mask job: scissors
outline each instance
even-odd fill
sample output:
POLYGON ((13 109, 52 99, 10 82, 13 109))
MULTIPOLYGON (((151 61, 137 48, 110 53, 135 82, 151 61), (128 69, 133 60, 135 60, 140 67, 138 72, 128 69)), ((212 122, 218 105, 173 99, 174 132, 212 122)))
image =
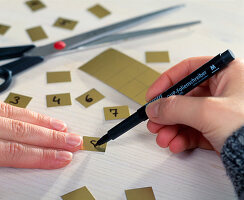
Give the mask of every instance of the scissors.
POLYGON ((122 40, 144 36, 156 33, 168 31, 193 25, 200 23, 200 21, 195 21, 167 26, 130 32, 119 34, 114 34, 114 33, 130 27, 135 26, 139 24, 149 20, 161 14, 165 14, 177 9, 184 7, 184 3, 166 8, 153 12, 139 16, 116 23, 110 25, 77 35, 39 47, 32 45, 17 46, 7 47, 0 48, 0 60, 15 58, 19 58, 19 59, 1 66, 0 67, 0 77, 3 81, 0 86, 0 92, 1 92, 8 88, 11 83, 13 76, 33 66, 38 64, 51 57, 60 55, 74 51, 80 50, 84 50, 92 47, 96 47, 102 44, 122 40))

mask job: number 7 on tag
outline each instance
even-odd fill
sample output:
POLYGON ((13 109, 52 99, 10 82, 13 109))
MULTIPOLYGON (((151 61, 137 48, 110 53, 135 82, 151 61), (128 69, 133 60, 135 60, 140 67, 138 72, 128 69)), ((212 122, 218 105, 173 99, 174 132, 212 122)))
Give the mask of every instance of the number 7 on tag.
POLYGON ((129 110, 128 106, 117 106, 115 107, 104 107, 104 110, 105 120, 111 120, 120 119, 124 119, 130 116, 129 111, 129 110))

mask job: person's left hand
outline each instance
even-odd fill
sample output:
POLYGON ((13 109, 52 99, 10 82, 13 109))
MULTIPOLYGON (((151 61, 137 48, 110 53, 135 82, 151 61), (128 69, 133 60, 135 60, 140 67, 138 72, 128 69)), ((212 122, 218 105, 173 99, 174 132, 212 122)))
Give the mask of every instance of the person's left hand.
POLYGON ((81 136, 71 133, 67 133, 67 125, 63 122, 59 120, 37 113, 24 109, 16 107, 0 102, 0 166, 5 167, 28 168, 33 168, 52 169, 64 167, 72 161, 72 153, 81 149, 82 144, 82 140, 81 136))

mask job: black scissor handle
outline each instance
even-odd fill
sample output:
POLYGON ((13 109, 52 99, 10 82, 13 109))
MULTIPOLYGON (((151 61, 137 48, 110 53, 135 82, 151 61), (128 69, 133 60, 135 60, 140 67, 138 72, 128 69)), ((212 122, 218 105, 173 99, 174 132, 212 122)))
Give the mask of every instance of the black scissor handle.
POLYGON ((0 69, 0 78, 4 79, 4 81, 1 85, 0 83, 0 92, 1 92, 8 88, 11 83, 12 79, 12 72, 9 70, 2 67, 0 69))
POLYGON ((26 57, 22 57, 19 59, 14 61, 1 66, 2 67, 10 71, 11 71, 13 76, 18 73, 23 71, 35 65, 44 61, 44 58, 39 56, 24 56, 26 57))
POLYGON ((24 57, 23 57, 13 62, 8 63, 4 65, 0 66, 0 78, 2 78, 6 81, 0 85, 0 92, 4 91, 10 85, 12 78, 12 76, 29 68, 45 60, 42 57, 38 56, 33 56, 27 57, 28 56, 24 57))
POLYGON ((13 58, 15 58, 23 56, 24 53, 35 47, 35 45, 23 45, 25 46, 20 46, 4 47, 0 48, 0 60, 8 59, 13 58))

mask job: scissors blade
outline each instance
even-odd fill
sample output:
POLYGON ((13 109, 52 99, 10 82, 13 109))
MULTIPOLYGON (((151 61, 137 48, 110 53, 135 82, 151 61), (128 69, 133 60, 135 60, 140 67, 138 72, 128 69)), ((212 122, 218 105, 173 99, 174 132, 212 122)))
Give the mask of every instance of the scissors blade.
POLYGON ((39 56, 46 57, 50 56, 54 54, 61 53, 64 51, 71 50, 77 48, 83 44, 86 43, 90 42, 111 34, 130 27, 138 25, 153 18, 162 14, 165 14, 177 9, 181 8, 185 6, 184 4, 179 4, 181 5, 177 5, 166 8, 153 12, 136 17, 129 19, 110 25, 100 28, 84 33, 75 36, 62 40, 66 44, 66 48, 62 50, 58 50, 54 48, 54 43, 35 48, 36 49, 31 50, 24 55, 28 56, 39 56))
POLYGON ((172 25, 160 27, 149 29, 142 30, 131 32, 124 33, 120 34, 115 34, 103 37, 103 38, 89 42, 84 44, 80 47, 77 49, 83 49, 87 47, 93 46, 97 46, 99 45, 117 41, 125 40, 135 38, 141 37, 149 35, 172 30, 183 28, 201 23, 201 21, 197 20, 199 21, 195 21, 184 23, 172 25))

